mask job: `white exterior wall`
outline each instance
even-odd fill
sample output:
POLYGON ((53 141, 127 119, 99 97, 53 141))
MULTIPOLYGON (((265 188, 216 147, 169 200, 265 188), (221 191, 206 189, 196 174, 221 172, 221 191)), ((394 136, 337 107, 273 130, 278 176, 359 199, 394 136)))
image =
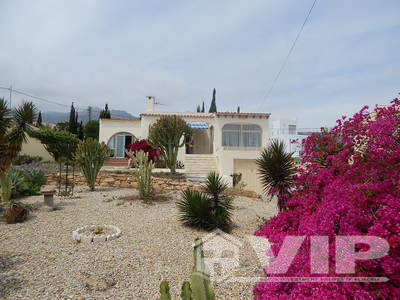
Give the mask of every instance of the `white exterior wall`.
POLYGON ((136 138, 140 138, 141 130, 141 122, 140 120, 106 119, 99 119, 99 141, 107 144, 110 138, 114 135, 118 133, 126 132, 131 134, 135 136, 136 138))
POLYGON ((217 157, 217 161, 219 172, 231 186, 233 179, 230 175, 234 173, 234 159, 257 159, 259 156, 262 148, 266 146, 269 138, 269 121, 266 117, 260 118, 261 117, 251 118, 225 117, 216 119, 216 123, 214 137, 215 153, 217 157), (261 144, 261 148, 228 148, 222 146, 222 129, 225 124, 256 124, 262 129, 261 144))
POLYGON ((41 157, 44 161, 54 161, 54 159, 46 149, 44 146, 38 139, 27 136, 27 141, 22 144, 22 148, 20 152, 20 155, 24 155, 37 156, 41 157))

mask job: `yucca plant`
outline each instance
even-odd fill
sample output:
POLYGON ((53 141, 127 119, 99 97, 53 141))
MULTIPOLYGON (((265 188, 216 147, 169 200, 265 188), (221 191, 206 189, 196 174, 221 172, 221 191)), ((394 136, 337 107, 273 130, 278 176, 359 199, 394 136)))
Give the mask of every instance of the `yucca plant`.
POLYGON ((176 203, 179 211, 179 219, 184 225, 207 230, 212 230, 218 228, 224 230, 228 230, 231 223, 233 209, 232 198, 223 194, 228 186, 219 175, 212 171, 207 177, 205 185, 205 192, 201 192, 188 189, 182 192, 181 199, 176 203))
POLYGON ((278 140, 272 140, 270 144, 262 151, 261 156, 257 159, 258 171, 263 188, 265 193, 271 196, 277 196, 278 200, 278 207, 280 211, 286 210, 286 199, 288 198, 293 182, 293 178, 295 171, 294 161, 292 155, 294 154, 285 151, 285 146, 283 142, 278 140))
POLYGON ((15 109, 10 109, 4 98, 0 98, 0 186, 6 186, 7 184, 6 172, 10 167, 13 161, 17 156, 21 149, 23 141, 26 141, 26 134, 31 131, 33 122, 36 120, 37 110, 35 106, 32 102, 25 102, 15 109))
POLYGON ((111 151, 104 143, 100 143, 92 138, 89 138, 79 143, 76 151, 74 156, 75 162, 79 165, 87 183, 91 191, 95 191, 95 185, 98 174, 100 170, 104 163, 105 159, 111 155, 111 151))

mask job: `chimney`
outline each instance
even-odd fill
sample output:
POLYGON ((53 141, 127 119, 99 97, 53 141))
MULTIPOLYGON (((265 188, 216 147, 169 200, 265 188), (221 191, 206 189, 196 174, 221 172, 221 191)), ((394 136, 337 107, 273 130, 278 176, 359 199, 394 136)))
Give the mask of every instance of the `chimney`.
POLYGON ((151 112, 149 113, 154 112, 155 98, 154 96, 146 96, 146 112, 151 112))

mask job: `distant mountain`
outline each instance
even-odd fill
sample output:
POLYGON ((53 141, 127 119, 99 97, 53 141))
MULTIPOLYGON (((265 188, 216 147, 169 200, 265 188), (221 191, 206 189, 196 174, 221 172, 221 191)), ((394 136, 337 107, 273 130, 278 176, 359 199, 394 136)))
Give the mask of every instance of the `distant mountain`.
MULTIPOLYGON (((42 112, 42 116, 43 122, 48 123, 52 123, 54 124, 60 122, 64 122, 69 120, 69 112, 63 112, 50 111, 46 112, 42 112)), ((111 110, 111 118, 135 119, 139 118, 125 111, 121 110, 111 110)), ((84 123, 88 122, 88 112, 86 111, 79 111, 78 114, 78 119, 84 123)), ((92 110, 92 120, 96 120, 100 117, 99 116, 101 109, 97 108, 98 107, 93 107, 92 110)))

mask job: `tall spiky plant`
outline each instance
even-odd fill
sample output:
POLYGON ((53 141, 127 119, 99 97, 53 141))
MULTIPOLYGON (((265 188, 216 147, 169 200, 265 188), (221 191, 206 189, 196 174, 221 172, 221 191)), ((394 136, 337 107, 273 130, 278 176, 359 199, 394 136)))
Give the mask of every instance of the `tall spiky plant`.
POLYGON ((280 211, 286 210, 286 199, 288 198, 293 182, 293 178, 295 171, 294 161, 292 155, 294 154, 285 151, 285 146, 282 140, 272 140, 270 144, 262 151, 261 156, 257 159, 258 171, 263 188, 265 193, 271 196, 277 196, 278 200, 278 207, 280 211))
POLYGON ((92 192, 95 190, 95 183, 99 172, 104 163, 105 159, 111 155, 111 151, 104 143, 100 143, 92 138, 89 138, 79 143, 76 151, 74 157, 75 161, 80 167, 87 183, 92 192))
POLYGON ((144 200, 149 201, 150 197, 153 192, 152 182, 151 181, 151 177, 152 171, 155 165, 155 163, 150 159, 148 154, 142 150, 135 152, 130 151, 126 151, 127 155, 133 160, 133 164, 136 168, 135 175, 138 183, 139 193, 139 197, 144 200))
POLYGON ((233 209, 232 198, 223 194, 227 188, 227 185, 219 175, 213 172, 208 175, 204 188, 206 192, 201 192, 188 189, 182 192, 182 199, 177 202, 177 206, 180 214, 180 221, 184 224, 188 226, 210 230, 218 228, 224 230, 228 230, 231 223, 233 209))
POLYGON ((19 107, 12 109, 9 108, 7 102, 4 98, 0 98, 0 185, 5 187, 8 186, 6 175, 7 170, 9 169, 13 161, 21 150, 23 141, 26 141, 27 134, 31 131, 34 120, 36 120, 37 112, 36 106, 31 102, 23 102, 19 107))

